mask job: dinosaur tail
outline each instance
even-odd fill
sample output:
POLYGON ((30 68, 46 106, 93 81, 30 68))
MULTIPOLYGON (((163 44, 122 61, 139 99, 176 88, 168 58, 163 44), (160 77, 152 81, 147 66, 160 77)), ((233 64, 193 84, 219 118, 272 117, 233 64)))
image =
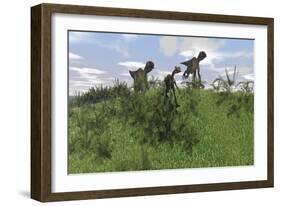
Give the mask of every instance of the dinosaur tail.
POLYGON ((135 75, 134 71, 129 70, 130 75, 134 80, 135 75))

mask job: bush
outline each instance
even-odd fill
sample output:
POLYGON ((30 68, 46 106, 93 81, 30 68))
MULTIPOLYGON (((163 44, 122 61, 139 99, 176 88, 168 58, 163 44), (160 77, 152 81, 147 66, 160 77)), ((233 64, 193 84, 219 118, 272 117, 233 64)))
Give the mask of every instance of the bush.
POLYGON ((253 144, 253 123, 254 96, 245 83, 243 91, 233 92, 229 90, 217 92, 201 89, 200 83, 187 86, 176 91, 178 106, 175 102, 172 94, 165 97, 165 85, 157 80, 153 79, 149 83, 150 89, 143 92, 134 92, 124 83, 116 81, 113 87, 92 88, 88 92, 76 96, 71 103, 69 109, 69 168, 71 173, 94 172, 124 171, 158 169, 186 168, 249 164, 253 163, 253 152, 251 148, 253 144), (239 154, 242 158, 236 158, 239 154), (231 150, 228 148, 231 143, 231 150))
POLYGON ((184 90, 180 98, 184 98, 183 104, 178 109, 175 103, 173 97, 165 98, 164 92, 164 88, 161 87, 144 93, 135 93, 130 95, 126 100, 122 102, 123 113, 126 117, 128 121, 132 126, 137 126, 146 134, 141 137, 140 142, 152 144, 159 143, 163 141, 167 141, 171 143, 178 141, 182 142, 187 149, 191 149, 194 144, 198 142, 193 128, 192 128, 195 123, 194 120, 197 113, 197 102, 196 95, 189 89, 184 90))
POLYGON ((112 108, 106 104, 101 104, 101 105, 89 107, 77 107, 71 108, 69 126, 70 130, 69 137, 69 153, 76 153, 80 154, 80 158, 82 158, 90 152, 95 153, 97 157, 106 158, 110 158, 111 156, 112 147, 113 141, 108 137, 104 138, 103 134, 107 129, 109 125, 108 124, 112 108))
POLYGON ((130 94, 130 89, 127 85, 126 82, 121 82, 117 79, 116 79, 111 87, 106 86, 94 87, 90 88, 87 92, 83 94, 79 93, 71 99, 70 104, 73 106, 80 106, 84 105, 95 104, 100 102, 109 100, 120 97, 125 97, 130 94))
POLYGON ((227 116, 231 116, 233 115, 237 117, 239 117, 242 110, 246 110, 248 114, 249 112, 252 113, 253 113, 254 109, 254 97, 253 93, 249 92, 237 92, 233 93, 229 92, 219 92, 221 93, 214 94, 214 98, 216 98, 217 99, 216 104, 219 106, 223 105, 227 106, 228 110, 226 113, 227 116))
POLYGON ((145 92, 139 93, 130 92, 125 96, 120 96, 93 104, 84 104, 80 106, 71 105, 69 109, 69 173, 125 171, 156 169, 191 168, 218 166, 249 165, 253 163, 253 94, 244 92, 215 92, 211 90, 206 90, 191 88, 182 88, 176 92, 179 107, 176 106, 172 95, 165 100, 164 89, 161 85, 145 92), (221 99, 220 105, 215 104, 221 99))

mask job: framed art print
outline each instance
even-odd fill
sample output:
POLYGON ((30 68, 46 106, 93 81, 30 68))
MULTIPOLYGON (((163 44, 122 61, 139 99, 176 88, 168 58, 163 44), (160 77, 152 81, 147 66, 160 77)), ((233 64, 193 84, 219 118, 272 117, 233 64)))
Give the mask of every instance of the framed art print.
POLYGON ((269 18, 220 15, 176 12, 49 4, 41 4, 31 8, 31 111, 31 197, 42 202, 53 201, 180 193, 273 187, 273 151, 273 19, 269 18))

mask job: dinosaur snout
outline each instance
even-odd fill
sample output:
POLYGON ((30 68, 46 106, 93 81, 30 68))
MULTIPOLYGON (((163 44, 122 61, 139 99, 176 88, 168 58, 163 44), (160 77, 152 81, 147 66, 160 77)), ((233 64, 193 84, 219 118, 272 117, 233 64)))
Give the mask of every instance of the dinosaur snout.
POLYGON ((181 71, 181 70, 180 66, 175 66, 175 71, 176 73, 180 73, 181 71))

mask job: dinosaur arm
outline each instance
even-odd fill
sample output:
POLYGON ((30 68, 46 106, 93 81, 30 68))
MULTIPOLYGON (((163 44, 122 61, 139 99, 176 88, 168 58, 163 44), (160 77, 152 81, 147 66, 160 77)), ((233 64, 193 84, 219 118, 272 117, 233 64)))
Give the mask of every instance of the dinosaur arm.
POLYGON ((196 61, 196 59, 194 56, 193 58, 187 61, 183 62, 180 63, 188 67, 192 66, 194 62, 195 59, 196 61))
POLYGON ((184 72, 183 75, 185 77, 187 77, 190 72, 188 67, 184 72))

